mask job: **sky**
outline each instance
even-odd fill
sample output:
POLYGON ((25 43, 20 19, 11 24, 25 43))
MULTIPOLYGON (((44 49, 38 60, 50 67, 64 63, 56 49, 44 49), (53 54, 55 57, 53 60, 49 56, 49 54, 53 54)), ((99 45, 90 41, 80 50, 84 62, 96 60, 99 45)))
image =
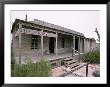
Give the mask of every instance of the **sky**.
POLYGON ((27 21, 33 21, 35 19, 41 20, 46 22, 54 24, 60 26, 76 31, 84 34, 84 36, 86 36, 88 38, 93 38, 97 39, 97 34, 94 32, 96 28, 97 28, 97 29, 99 32, 100 34, 100 11, 93 10, 95 11, 11 11, 11 26, 12 24, 15 20, 16 18, 18 19, 25 20, 27 14, 27 21))

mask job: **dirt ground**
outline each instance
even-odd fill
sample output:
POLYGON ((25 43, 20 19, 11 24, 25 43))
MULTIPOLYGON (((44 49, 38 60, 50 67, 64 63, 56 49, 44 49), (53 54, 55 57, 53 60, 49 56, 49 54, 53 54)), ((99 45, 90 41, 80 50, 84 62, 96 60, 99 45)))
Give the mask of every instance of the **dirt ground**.
MULTIPOLYGON (((70 68, 66 68, 65 66, 62 66, 52 69, 52 76, 55 77, 67 72, 70 71, 70 68)), ((67 77, 85 77, 86 75, 86 66, 85 66, 81 68, 66 76, 67 77)), ((100 70, 100 65, 98 64, 89 64, 88 67, 88 77, 93 77, 92 74, 94 70, 100 70)), ((82 62, 81 64, 83 64, 82 62)))

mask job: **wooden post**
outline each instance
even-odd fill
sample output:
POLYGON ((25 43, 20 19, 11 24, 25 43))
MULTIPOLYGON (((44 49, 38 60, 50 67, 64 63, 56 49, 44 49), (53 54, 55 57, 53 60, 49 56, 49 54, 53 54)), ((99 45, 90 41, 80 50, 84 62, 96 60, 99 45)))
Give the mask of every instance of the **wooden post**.
POLYGON ((88 75, 88 63, 86 66, 86 78, 88 75))
POLYGON ((78 47, 78 60, 80 64, 80 45, 81 47, 80 42, 80 37, 79 35, 78 47))
POLYGON ((58 37, 58 33, 56 31, 56 56, 58 56, 58 50, 57 43, 58 37))
POLYGON ((72 58, 75 53, 75 49, 74 51, 75 47, 75 35, 73 35, 73 43, 72 54, 72 58), (74 48, 74 49, 73 50, 73 48, 74 48))
POLYGON ((73 47, 72 50, 72 56, 73 58, 74 51, 73 47))
POLYGON ((78 50, 80 53, 80 35, 79 38, 78 50))
POLYGON ((82 53, 82 45, 83 41, 82 43, 82 38, 80 36, 80 53, 82 53))
POLYGON ((19 24, 19 64, 21 64, 21 33, 20 29, 22 28, 21 24, 19 24))
POLYGON ((40 31, 42 31, 41 38, 41 55, 43 58, 43 29, 40 31))
POLYGON ((73 37, 74 43, 73 47, 75 50, 75 34, 73 37))
POLYGON ((86 53, 86 39, 84 37, 84 53, 86 53))
MULTIPOLYGON (((73 37, 73 48, 75 49, 75 34, 73 37)), ((75 54, 75 50, 72 51, 74 51, 74 55, 75 54)))
POLYGON ((83 53, 85 52, 85 48, 84 41, 84 37, 83 39, 83 53))

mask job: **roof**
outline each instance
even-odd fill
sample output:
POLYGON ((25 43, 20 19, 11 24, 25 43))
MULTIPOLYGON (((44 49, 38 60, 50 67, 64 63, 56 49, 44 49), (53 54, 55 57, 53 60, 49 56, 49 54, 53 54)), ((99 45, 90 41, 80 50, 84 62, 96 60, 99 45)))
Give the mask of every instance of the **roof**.
POLYGON ((33 19, 35 20, 33 21, 28 22, 30 21, 19 20, 21 19, 16 19, 14 23, 13 22, 12 31, 13 33, 13 28, 17 22, 23 22, 36 25, 40 25, 46 27, 53 29, 55 29, 61 31, 67 32, 72 34, 81 35, 79 36, 84 36, 84 34, 70 29, 59 26, 51 23, 45 22, 37 19, 33 19))

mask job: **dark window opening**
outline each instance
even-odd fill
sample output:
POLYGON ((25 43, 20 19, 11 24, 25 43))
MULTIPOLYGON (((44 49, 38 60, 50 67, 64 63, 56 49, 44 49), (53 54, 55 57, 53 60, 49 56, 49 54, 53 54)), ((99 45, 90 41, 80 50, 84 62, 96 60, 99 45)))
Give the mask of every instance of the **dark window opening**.
POLYGON ((37 44, 38 46, 38 36, 36 35, 32 35, 32 39, 31 37, 32 40, 31 45, 31 49, 37 49, 38 48, 37 44))
POLYGON ((54 37, 50 37, 49 44, 49 49, 50 53, 54 53, 54 37))
POLYGON ((61 47, 64 48, 64 43, 65 41, 63 37, 61 40, 61 47))
POLYGON ((78 50, 78 37, 75 37, 75 50, 79 51, 78 50))

